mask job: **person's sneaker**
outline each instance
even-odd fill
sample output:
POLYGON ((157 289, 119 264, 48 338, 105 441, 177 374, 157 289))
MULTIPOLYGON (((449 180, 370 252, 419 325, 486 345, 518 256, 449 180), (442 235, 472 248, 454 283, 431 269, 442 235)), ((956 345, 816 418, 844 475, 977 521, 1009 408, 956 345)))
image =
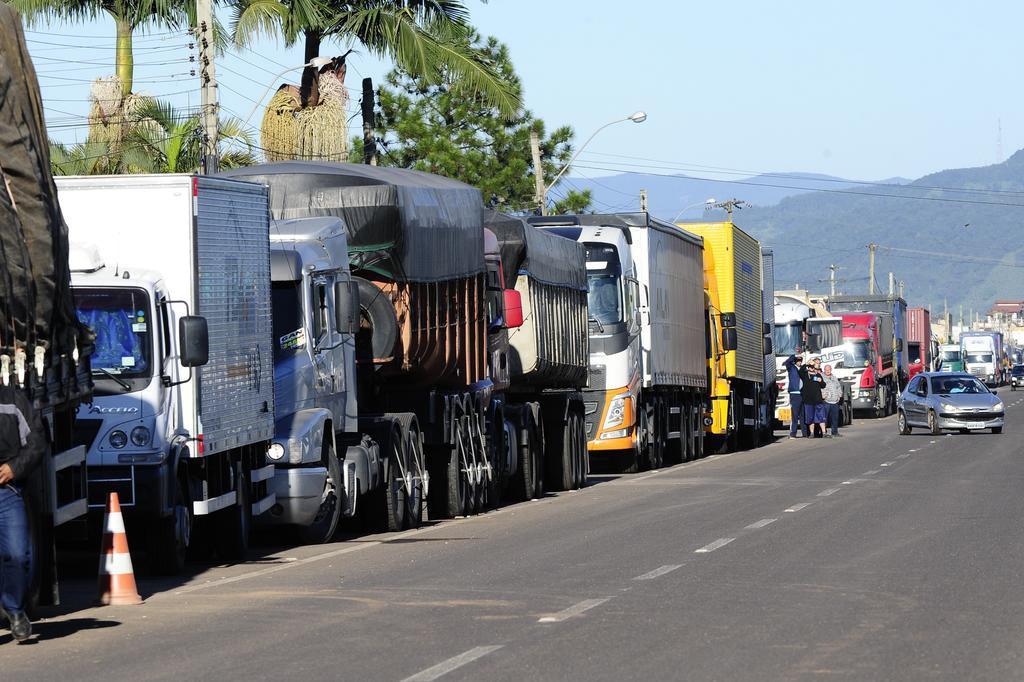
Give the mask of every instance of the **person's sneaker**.
POLYGON ((833 435, 831 434, 825 434, 824 437, 827 438, 833 438, 833 435))
POLYGON ((13 637, 18 643, 23 642, 29 638, 32 632, 31 622, 26 613, 23 612, 19 613, 8 613, 6 614, 10 624, 10 629, 13 637))

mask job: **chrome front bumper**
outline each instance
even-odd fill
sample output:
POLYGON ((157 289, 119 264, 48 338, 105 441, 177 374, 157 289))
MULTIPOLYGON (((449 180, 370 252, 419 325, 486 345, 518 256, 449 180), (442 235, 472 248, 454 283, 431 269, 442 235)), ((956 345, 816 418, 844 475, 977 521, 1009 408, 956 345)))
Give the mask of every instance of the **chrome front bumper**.
POLYGON ((1004 424, 1004 418, 998 418, 982 420, 976 420, 968 419, 969 415, 965 415, 960 417, 937 417, 937 423, 940 429, 954 429, 983 430, 993 428, 1001 428, 1004 424))
POLYGON ((260 520, 270 524, 282 524, 308 526, 314 519, 320 508, 327 477, 327 469, 323 467, 307 467, 285 468, 278 466, 274 476, 268 483, 268 492, 275 493, 277 502, 269 514, 265 514, 260 520))

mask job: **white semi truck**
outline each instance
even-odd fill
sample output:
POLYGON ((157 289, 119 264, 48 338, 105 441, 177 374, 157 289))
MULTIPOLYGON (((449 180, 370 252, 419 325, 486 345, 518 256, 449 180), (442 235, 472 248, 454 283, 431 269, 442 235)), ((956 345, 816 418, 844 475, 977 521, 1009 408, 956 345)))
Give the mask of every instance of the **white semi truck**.
POLYGON ((963 363, 963 371, 970 373, 990 386, 999 386, 1005 383, 1005 371, 1003 361, 1004 354, 1003 337, 1002 332, 976 331, 962 333, 960 339, 961 359, 963 363))
POLYGON ((117 492, 128 523, 143 530, 153 570, 163 573, 180 572, 188 551, 216 548, 223 557, 237 558, 246 552, 252 519, 268 510, 276 500, 266 489, 275 468, 265 462, 274 426, 268 195, 265 187, 251 183, 189 175, 58 177, 58 194, 69 228, 73 290, 79 319, 97 334, 93 366, 94 402, 79 409, 75 438, 87 448, 89 505, 94 517, 102 511, 108 493, 117 492))
POLYGON ((590 343, 590 386, 584 393, 588 447, 591 457, 611 460, 614 468, 629 469, 660 466, 665 463, 702 456, 708 375, 705 333, 707 319, 704 304, 703 239, 676 226, 656 219, 644 212, 531 218, 532 223, 579 242, 586 246, 590 343))

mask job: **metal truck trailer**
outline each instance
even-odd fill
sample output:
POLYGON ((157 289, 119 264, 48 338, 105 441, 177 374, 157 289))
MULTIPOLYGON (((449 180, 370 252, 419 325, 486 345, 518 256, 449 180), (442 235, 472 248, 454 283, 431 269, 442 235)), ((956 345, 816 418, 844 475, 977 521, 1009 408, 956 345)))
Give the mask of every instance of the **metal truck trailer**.
POLYGON ((776 358, 771 347, 774 335, 775 317, 775 287, 773 250, 761 248, 761 275, 762 309, 765 332, 764 378, 762 386, 763 396, 761 408, 762 412, 761 418, 763 427, 762 439, 768 441, 772 436, 775 412, 779 391, 776 379, 776 358))
MULTIPOLYGON (((501 414, 510 427, 503 436, 509 440, 502 443, 507 456, 500 458, 501 476, 510 481, 513 498, 522 499, 535 496, 542 485, 563 490, 581 487, 587 479, 589 460, 587 456, 583 393, 588 381, 589 351, 585 246, 533 226, 519 218, 488 211, 484 227, 495 236, 499 247, 502 289, 519 293, 519 326, 503 330, 508 361, 507 387, 497 388, 492 410, 501 414)), ((509 322, 508 296, 501 296, 494 304, 502 307, 504 321, 509 322)))
POLYGON ((531 217, 530 222, 585 245, 587 252, 588 297, 590 321, 590 387, 585 393, 588 446, 591 456, 606 460, 612 468, 626 470, 697 457, 703 452, 703 431, 700 422, 705 405, 707 380, 703 294, 703 245, 699 237, 643 213, 531 217))
POLYGON ((884 313, 890 315, 893 321, 893 342, 899 387, 905 386, 909 372, 909 366, 907 360, 906 337, 907 323, 906 314, 907 306, 905 300, 897 296, 885 295, 840 295, 829 298, 829 308, 833 313, 850 312, 871 312, 884 313))
POLYGON ((77 438, 88 450, 90 506, 98 523, 108 493, 117 491, 129 524, 143 526, 153 567, 158 572, 173 573, 181 570, 196 523, 210 530, 223 556, 240 557, 247 547, 251 522, 275 502, 265 483, 274 473, 265 456, 274 430, 274 414, 268 197, 265 186, 201 175, 141 175, 62 177, 56 181, 73 245, 71 266, 78 318, 97 332, 94 372, 96 395, 92 406, 79 409, 77 438))
POLYGON ((0 391, 4 402, 28 413, 23 416, 33 425, 40 424, 47 447, 42 464, 24 484, 25 499, 31 521, 34 562, 29 607, 59 603, 54 536, 86 513, 86 478, 85 449, 73 444, 74 415, 79 402, 89 401, 92 388, 90 364, 93 336, 75 317, 70 284, 67 233, 50 170, 49 152, 38 84, 18 15, 7 5, 0 2, 0 259, 3 263, 3 275, 0 279, 0 391))
POLYGON ((907 340, 908 374, 910 378, 922 371, 931 371, 933 361, 932 352, 932 336, 929 310, 922 307, 914 307, 907 310, 907 340))

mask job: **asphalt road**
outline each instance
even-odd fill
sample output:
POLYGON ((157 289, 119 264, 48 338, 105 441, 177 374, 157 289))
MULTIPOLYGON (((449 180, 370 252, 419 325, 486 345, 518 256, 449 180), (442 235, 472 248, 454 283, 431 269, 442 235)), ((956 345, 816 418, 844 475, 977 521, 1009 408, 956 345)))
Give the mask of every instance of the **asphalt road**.
POLYGON ((897 436, 894 419, 856 422, 840 440, 782 440, 755 451, 715 457, 653 473, 606 478, 585 489, 407 533, 354 538, 326 546, 268 549, 248 564, 210 567, 177 582, 140 578, 143 606, 85 608, 94 586, 87 576, 64 584, 71 603, 37 624, 38 640, 18 647, 0 634, 0 679, 22 680, 263 679, 267 678, 372 680, 639 679, 754 680, 826 677, 856 679, 1019 679, 1024 677, 1024 475, 1018 394, 1002 391, 1010 415, 1004 435, 897 436))

